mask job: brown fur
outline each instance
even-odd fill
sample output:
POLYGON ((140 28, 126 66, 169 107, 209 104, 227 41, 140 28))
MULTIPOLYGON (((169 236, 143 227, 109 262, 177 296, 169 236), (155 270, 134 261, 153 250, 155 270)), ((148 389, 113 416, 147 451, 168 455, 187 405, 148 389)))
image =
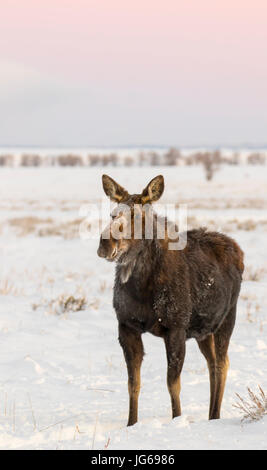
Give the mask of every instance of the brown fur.
MULTIPOLYGON (((235 322, 236 308, 244 266, 243 261, 243 253, 235 241, 223 234, 216 232, 209 232, 202 228, 187 232, 187 244, 184 250, 172 251, 168 249, 169 241, 166 229, 166 219, 161 219, 165 229, 165 240, 157 239, 154 233, 152 239, 144 239, 144 229, 142 224, 142 239, 126 239, 122 236, 115 240, 112 236, 107 240, 101 235, 98 255, 112 261, 117 261, 113 303, 119 323, 119 340, 123 350, 128 370, 129 412, 128 426, 134 424, 138 417, 138 398, 140 390, 140 370, 144 352, 141 336, 146 332, 162 337, 165 343, 167 358, 167 384, 171 399, 173 417, 181 415, 180 397, 180 375, 184 360, 186 339, 195 338, 208 364, 210 379, 210 398, 209 419, 220 418, 220 412, 229 361, 227 354, 228 346, 235 322)), ((160 197, 165 186, 162 175, 153 179, 140 195, 131 195, 114 181, 105 175, 102 180, 106 194, 114 201, 122 201, 131 211, 131 227, 136 216, 133 208, 136 203, 142 204, 141 212, 143 221, 145 208, 144 204, 148 205, 160 197)), ((118 223, 123 213, 118 205, 118 214, 113 217, 114 220, 106 230, 111 230, 112 223, 118 223)), ((150 207, 148 214, 155 226, 157 217, 150 207)))

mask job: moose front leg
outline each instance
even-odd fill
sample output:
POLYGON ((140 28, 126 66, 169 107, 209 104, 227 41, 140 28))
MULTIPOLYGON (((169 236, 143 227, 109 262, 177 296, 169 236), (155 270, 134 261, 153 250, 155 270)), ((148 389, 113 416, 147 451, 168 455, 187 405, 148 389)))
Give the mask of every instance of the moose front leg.
POLYGON ((170 394, 172 407, 172 417, 174 418, 181 415, 180 396, 180 376, 183 365, 185 354, 185 342, 186 338, 185 331, 180 329, 170 329, 167 333, 164 338, 166 349, 168 369, 167 372, 167 381, 168 389, 170 394))
POLYGON ((133 330, 125 326, 126 325, 119 324, 119 342, 123 349, 125 360, 127 365, 128 375, 129 406, 129 415, 127 427, 136 423, 138 419, 138 399, 140 391, 140 373, 141 365, 144 354, 144 350, 141 335, 133 330))

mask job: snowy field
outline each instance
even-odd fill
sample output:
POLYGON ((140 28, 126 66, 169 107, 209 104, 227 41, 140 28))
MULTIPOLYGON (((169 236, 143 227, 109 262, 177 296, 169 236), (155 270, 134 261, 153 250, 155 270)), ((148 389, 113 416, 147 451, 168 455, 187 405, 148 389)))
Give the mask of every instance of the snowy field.
POLYGON ((128 408, 127 373, 121 349, 117 340, 117 321, 112 306, 112 291, 114 266, 97 257, 98 240, 83 241, 79 238, 80 206, 89 202, 100 203, 103 194, 100 168, 83 168, 0 169, 0 178, 0 449, 267 449, 267 416, 257 422, 241 422, 242 415, 233 405, 237 400, 236 393, 247 399, 247 386, 256 392, 259 384, 267 393, 267 173, 266 167, 241 166, 236 167, 226 166, 216 173, 213 180, 206 183, 202 167, 160 168, 104 168, 106 172, 133 193, 140 192, 152 177, 162 172, 165 178, 165 192, 161 202, 188 204, 189 225, 193 227, 204 225, 224 231, 238 241, 245 253, 246 270, 238 306, 238 316, 229 351, 230 367, 222 408, 222 420, 208 421, 209 383, 206 364, 194 340, 187 341, 186 358, 182 374, 182 416, 171 421, 170 401, 166 384, 166 360, 163 340, 147 334, 143 336, 146 354, 142 368, 142 386, 139 405, 139 423, 130 428, 126 427, 128 408), (63 299, 72 297, 84 303, 82 310, 64 310, 61 305, 63 299))

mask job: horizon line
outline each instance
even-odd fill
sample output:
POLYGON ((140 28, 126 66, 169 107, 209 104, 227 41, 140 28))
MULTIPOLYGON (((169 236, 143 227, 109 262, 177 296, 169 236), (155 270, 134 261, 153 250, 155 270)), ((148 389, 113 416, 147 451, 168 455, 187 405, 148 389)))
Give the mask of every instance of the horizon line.
POLYGON ((72 144, 68 145, 56 144, 52 145, 36 144, 0 144, 0 149, 22 149, 26 148, 39 149, 82 149, 125 149, 129 148, 136 149, 145 148, 149 149, 156 148, 169 149, 167 148, 188 149, 207 148, 218 149, 225 148, 234 149, 247 148, 245 149, 258 148, 267 148, 267 143, 247 143, 243 143, 231 144, 232 143, 204 144, 187 144, 183 145, 173 144, 131 144, 97 145, 90 144, 86 145, 72 144))

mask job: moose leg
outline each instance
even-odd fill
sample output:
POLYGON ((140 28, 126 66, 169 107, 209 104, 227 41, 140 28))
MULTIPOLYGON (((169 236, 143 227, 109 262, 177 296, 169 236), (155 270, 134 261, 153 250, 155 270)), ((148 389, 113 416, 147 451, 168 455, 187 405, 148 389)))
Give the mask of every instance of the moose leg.
POLYGON ((214 342, 214 338, 213 334, 206 337, 203 341, 198 341, 198 345, 207 362, 209 371, 210 383, 210 400, 209 415, 209 419, 211 419, 213 411, 215 397, 216 395, 216 359, 214 342))
POLYGON ((140 391, 140 370, 142 361, 144 354, 144 350, 141 335, 133 330, 125 326, 126 325, 119 324, 119 341, 124 353, 125 360, 127 365, 128 375, 129 406, 129 415, 127 427, 136 423, 138 419, 138 399, 140 391))
POLYGON ((229 362, 227 353, 230 339, 234 327, 236 315, 236 304, 232 309, 231 309, 223 323, 214 335, 214 339, 216 358, 216 393, 214 401, 214 405, 210 419, 220 419, 220 413, 221 405, 223 397, 229 362))
POLYGON ((172 417, 174 418, 181 415, 180 396, 180 376, 183 365, 185 354, 185 342, 186 338, 185 331, 180 329, 174 329, 168 331, 164 338, 166 350, 168 367, 167 374, 167 384, 171 399, 172 411, 172 417))

